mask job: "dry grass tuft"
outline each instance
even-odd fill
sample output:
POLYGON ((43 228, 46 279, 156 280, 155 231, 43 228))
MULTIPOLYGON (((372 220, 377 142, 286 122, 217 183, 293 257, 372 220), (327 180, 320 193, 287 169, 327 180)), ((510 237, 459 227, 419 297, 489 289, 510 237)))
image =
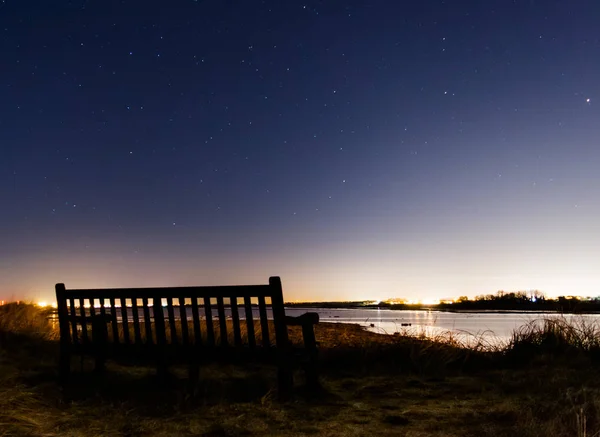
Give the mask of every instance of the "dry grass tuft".
POLYGON ((17 303, 13 302, 0 306, 0 332, 23 335, 27 335, 33 337, 47 339, 53 339, 57 338, 58 333, 55 326, 51 321, 50 316, 53 310, 39 307, 30 303, 17 303))
POLYGON ((552 358, 553 359, 567 358, 572 361, 589 359, 596 363, 600 357, 600 325, 597 321, 586 319, 582 317, 572 317, 568 319, 562 315, 557 317, 549 317, 532 321, 515 330, 509 343, 505 350, 506 357, 516 365, 521 365, 536 360, 552 358))

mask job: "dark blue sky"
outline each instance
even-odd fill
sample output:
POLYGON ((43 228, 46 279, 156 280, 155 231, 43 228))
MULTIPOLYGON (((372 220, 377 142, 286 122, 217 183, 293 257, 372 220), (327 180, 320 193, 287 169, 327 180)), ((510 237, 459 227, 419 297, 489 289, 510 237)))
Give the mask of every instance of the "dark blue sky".
POLYGON ((319 300, 403 297, 426 299, 537 287, 551 294, 600 294, 600 228, 600 3, 593 1, 280 1, 48 1, 5 0, 0 5, 0 298, 51 299, 55 281, 74 287, 262 283, 271 275, 282 275, 286 299, 319 300))

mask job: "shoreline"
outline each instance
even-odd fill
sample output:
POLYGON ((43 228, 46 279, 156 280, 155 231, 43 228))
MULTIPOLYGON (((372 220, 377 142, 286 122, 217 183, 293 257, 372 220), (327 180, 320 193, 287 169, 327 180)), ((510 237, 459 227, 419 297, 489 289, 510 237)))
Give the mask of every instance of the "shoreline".
POLYGON ((305 306, 289 306, 286 304, 285 309, 304 310, 321 310, 325 311, 334 310, 385 310, 397 312, 410 312, 414 311, 431 312, 477 314, 538 314, 561 315, 599 315, 600 311, 580 311, 576 312, 552 310, 544 310, 492 309, 488 310, 480 309, 471 310, 467 309, 456 309, 422 308, 404 308, 400 309, 385 307, 371 307, 367 306, 357 307, 341 307, 305 306))

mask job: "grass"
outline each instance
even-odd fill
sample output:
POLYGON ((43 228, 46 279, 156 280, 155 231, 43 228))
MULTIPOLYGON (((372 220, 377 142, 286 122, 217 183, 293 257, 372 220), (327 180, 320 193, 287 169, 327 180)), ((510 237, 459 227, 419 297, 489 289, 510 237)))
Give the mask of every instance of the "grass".
POLYGON ((541 356, 549 356, 562 358, 566 357, 570 360, 587 357, 595 361, 600 357, 600 325, 581 318, 552 317, 532 321, 516 330, 513 334, 509 345, 506 350, 508 356, 519 363, 524 360, 529 361, 541 356))
POLYGON ((58 338, 58 334, 49 319, 52 310, 40 308, 30 303, 11 303, 0 306, 0 333, 22 334, 37 338, 52 339, 58 338))
MULTIPOLYGON (((321 378, 326 391, 316 399, 304 393, 299 379, 295 398, 285 404, 276 401, 274 368, 254 364, 242 367, 215 365, 203 368, 197 396, 188 395, 185 368, 173 368, 169 382, 156 379, 152 368, 119 365, 109 362, 105 379, 97 379, 92 372, 93 364, 89 359, 74 367, 73 382, 65 390, 56 384, 57 332, 44 311, 32 305, 11 304, 0 307, 0 436, 229 436, 275 435, 354 436, 372 435, 391 436, 566 436, 591 437, 600 435, 600 384, 597 367, 600 333, 598 325, 580 320, 553 318, 530 323, 515 332, 510 342, 503 347, 488 344, 483 336, 467 345, 454 333, 441 334, 433 339, 418 335, 382 335, 364 331, 358 325, 320 323, 315 330, 320 346, 321 378)), ((300 331, 290 328, 291 339, 299 339, 300 331)))

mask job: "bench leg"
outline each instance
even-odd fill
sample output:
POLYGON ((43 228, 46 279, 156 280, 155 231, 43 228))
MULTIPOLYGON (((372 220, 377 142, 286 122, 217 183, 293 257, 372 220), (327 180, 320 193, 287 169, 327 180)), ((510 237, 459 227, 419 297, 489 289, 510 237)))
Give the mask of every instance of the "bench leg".
POLYGON ((318 391, 320 388, 320 384, 318 378, 318 371, 317 364, 318 350, 314 330, 314 326, 311 324, 305 323, 302 327, 304 341, 307 354, 307 362, 303 365, 305 373, 308 391, 313 393, 318 391))
POLYGON ((167 366, 162 363, 157 366, 157 376, 159 380, 164 381, 167 379, 168 375, 168 370, 167 366))
POLYGON ((164 356, 160 355, 157 358, 157 363, 156 361, 157 369, 157 375, 158 379, 162 381, 166 381, 168 377, 168 369, 167 360, 164 356))
POLYGON ((105 371, 105 363, 108 345, 108 333, 106 323, 105 321, 98 318, 93 318, 92 323, 92 340, 95 350, 95 372, 100 375, 103 375, 105 371))
POLYGON ((99 375, 104 375, 105 371, 105 357, 102 355, 104 354, 100 354, 96 356, 95 362, 95 366, 94 371, 99 375))
POLYGON ((278 395, 280 400, 284 401, 290 398, 292 394, 293 388, 293 373, 288 363, 281 363, 278 367, 278 395))
POLYGON ((318 392, 321 388, 319 380, 317 366, 315 361, 312 360, 305 364, 304 368, 306 379, 307 388, 310 393, 314 393, 318 392))
POLYGON ((60 350, 59 367, 59 383, 65 385, 68 381, 70 372, 71 356, 68 350, 60 350))

